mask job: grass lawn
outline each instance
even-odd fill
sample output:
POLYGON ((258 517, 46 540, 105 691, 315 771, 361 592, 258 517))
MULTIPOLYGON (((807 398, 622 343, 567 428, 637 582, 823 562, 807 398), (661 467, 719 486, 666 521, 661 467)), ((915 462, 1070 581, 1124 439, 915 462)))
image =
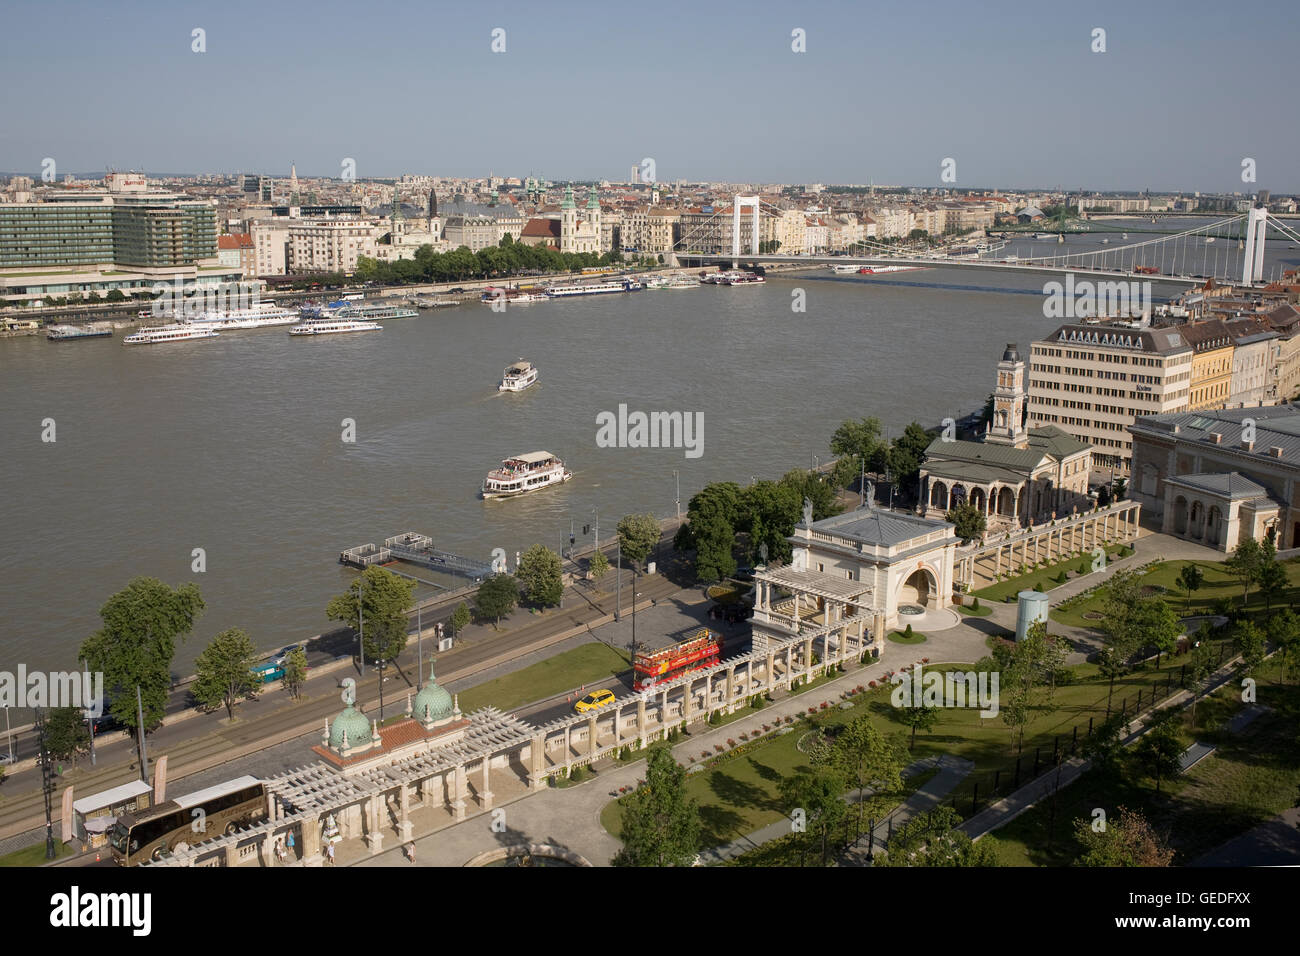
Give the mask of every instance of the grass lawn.
MULTIPOLYGON (((807 757, 794 746, 810 725, 807 716, 793 725, 795 729, 713 769, 688 776, 688 794, 699 801, 707 844, 723 844, 777 820, 786 812, 779 804, 778 787, 781 780, 808 767, 807 757)), ((970 814, 972 786, 977 783, 982 807, 989 799, 995 772, 1001 771, 1000 793, 1009 792, 1017 759, 1009 727, 998 717, 982 718, 977 708, 943 708, 932 732, 918 734, 908 760, 949 753, 972 760, 977 768, 955 791, 959 812, 970 814)), ((1057 687, 1053 706, 1037 705, 1023 735, 1021 784, 1030 780, 1036 748, 1041 748, 1042 770, 1047 769, 1057 736, 1063 750, 1069 747, 1073 727, 1078 726, 1080 741, 1086 734, 1090 716, 1099 723, 1106 712, 1108 687, 1094 665, 1082 664, 1072 667, 1077 682, 1057 687)), ((863 712, 871 716, 878 730, 887 735, 910 733, 896 718, 890 701, 893 685, 887 683, 853 699, 854 707, 846 711, 834 706, 817 714, 811 723, 817 726, 842 725, 863 712)), ((1143 691, 1144 707, 1150 699, 1153 680, 1159 679, 1162 693, 1166 675, 1172 674, 1175 689, 1181 658, 1157 671, 1152 668, 1116 681, 1112 705, 1117 711, 1125 699, 1131 713, 1138 689, 1143 691)), ((616 837, 619 831, 619 805, 613 801, 602 810, 601 824, 616 837)), ((685 750, 687 765, 704 760, 702 745, 685 750)), ((951 665, 933 670, 965 669, 970 665, 951 665)))
POLYGON ((888 640, 894 643, 909 645, 914 645, 924 643, 926 639, 925 635, 919 632, 913 631, 909 636, 906 632, 895 631, 888 634, 888 640))
MULTIPOLYGON (((1092 558, 1090 554, 1081 557, 1077 556, 1040 568, 1032 569, 1027 573, 1000 581, 971 593, 984 600, 1002 603, 1009 596, 1013 597, 1023 590, 1033 590, 1036 585, 1041 585, 1045 592, 1060 585, 1056 579, 1062 571, 1068 572, 1067 579, 1077 578, 1079 569, 1084 562, 1091 568, 1092 558)), ((1108 559, 1112 559, 1122 550, 1126 551, 1126 547, 1122 545, 1107 548, 1108 559)))
POLYGON ((991 614, 991 607, 986 603, 982 603, 977 609, 969 605, 954 605, 955 609, 964 616, 985 617, 991 614))
POLYGON ((590 643, 541 661, 513 673, 473 686, 459 694, 461 710, 466 713, 490 705, 505 711, 564 692, 582 685, 592 685, 625 672, 630 666, 630 660, 625 651, 613 649, 602 643, 590 643))
POLYGON ((994 833, 1003 865, 1069 865, 1082 851, 1072 834, 1076 819, 1092 819, 1093 809, 1102 808, 1112 820, 1121 806, 1140 811, 1176 851, 1173 865, 1187 865, 1205 853, 1292 806, 1300 783, 1300 684, 1276 685, 1277 667, 1272 662, 1259 669, 1259 699, 1271 708, 1236 735, 1215 728, 1242 707, 1239 688, 1232 682, 1197 704, 1197 733, 1184 732, 1185 743, 1195 740, 1218 744, 1219 749, 1174 781, 1162 781, 1161 794, 1130 752, 1120 773, 1110 778, 1091 771, 1059 794, 1054 827, 1049 800, 994 833))
MULTIPOLYGON (((46 864, 46 848, 44 840, 35 845, 18 850, 0 857, 0 867, 37 867, 46 864)), ((71 847, 56 839, 55 845, 56 853, 56 859, 71 855, 73 851, 71 847)))
MULTIPOLYGON (((1242 585, 1218 562, 1168 561, 1155 566, 1142 576, 1143 585, 1162 589, 1164 597, 1179 616, 1210 613, 1215 602, 1225 598, 1239 605, 1243 592, 1242 585), (1204 575, 1203 585, 1194 593, 1189 605, 1187 593, 1175 583, 1183 567, 1191 563, 1198 564, 1204 575)), ((1051 619, 1061 624, 1097 628, 1098 620, 1084 617, 1087 612, 1099 613, 1104 608, 1104 588, 1066 609, 1053 608, 1049 613, 1051 619)), ((1285 606, 1300 599, 1300 558, 1282 562, 1291 587, 1283 597, 1273 601, 1273 607, 1285 606)), ((1265 614, 1266 602, 1253 588, 1246 609, 1265 614)))

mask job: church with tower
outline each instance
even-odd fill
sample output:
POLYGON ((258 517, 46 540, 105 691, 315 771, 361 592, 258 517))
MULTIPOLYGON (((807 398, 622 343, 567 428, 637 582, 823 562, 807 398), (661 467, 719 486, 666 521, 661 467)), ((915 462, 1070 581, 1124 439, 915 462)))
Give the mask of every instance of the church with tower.
POLYGON ((601 253, 601 209, 594 184, 591 188, 582 219, 580 219, 574 198, 572 186, 566 188, 565 197, 561 207, 561 237, 560 252, 565 253, 601 253))
POLYGON ((1092 509, 1088 483, 1092 464, 1092 448, 1053 425, 1030 429, 1025 427, 1028 386, 1025 361, 1015 343, 1008 344, 998 365, 991 419, 980 441, 960 440, 944 433, 930 444, 920 469, 921 515, 938 518, 961 504, 971 504, 985 513, 987 532, 1015 530, 1092 509))

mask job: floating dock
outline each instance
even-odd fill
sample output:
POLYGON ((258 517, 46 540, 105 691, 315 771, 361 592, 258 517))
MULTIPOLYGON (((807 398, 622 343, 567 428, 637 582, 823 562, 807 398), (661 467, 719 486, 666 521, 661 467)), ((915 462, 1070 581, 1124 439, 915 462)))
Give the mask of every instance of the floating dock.
POLYGON ((470 578, 476 582, 486 579, 493 573, 490 563, 435 549, 431 537, 415 532, 406 532, 386 539, 382 548, 371 543, 348 549, 340 553, 339 563, 363 569, 373 565, 382 565, 398 560, 444 573, 470 578))

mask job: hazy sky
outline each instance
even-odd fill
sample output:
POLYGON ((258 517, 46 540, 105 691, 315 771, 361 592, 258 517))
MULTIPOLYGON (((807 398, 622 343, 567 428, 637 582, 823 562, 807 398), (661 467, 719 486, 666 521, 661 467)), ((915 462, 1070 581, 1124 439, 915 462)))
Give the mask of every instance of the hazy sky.
POLYGON ((1300 7, 1298 0, 1126 0, 1122 2, 771 2, 388 2, 78 2, 9 0, 0 16, 0 170, 38 174, 44 157, 55 158, 59 174, 135 168, 151 172, 263 172, 337 176, 349 156, 362 179, 408 173, 627 179, 631 165, 652 156, 662 179, 939 185, 942 161, 956 160, 956 185, 1300 192, 1300 129, 1293 96, 1300 7), (1257 183, 1242 183, 1244 157, 1257 163, 1257 183), (1092 53, 1094 27, 1105 29, 1106 52, 1092 53), (206 31, 206 52, 192 52, 196 27, 206 31), (795 29, 805 31, 806 52, 791 51, 795 29), (504 29, 505 53, 491 52, 496 28, 504 29))

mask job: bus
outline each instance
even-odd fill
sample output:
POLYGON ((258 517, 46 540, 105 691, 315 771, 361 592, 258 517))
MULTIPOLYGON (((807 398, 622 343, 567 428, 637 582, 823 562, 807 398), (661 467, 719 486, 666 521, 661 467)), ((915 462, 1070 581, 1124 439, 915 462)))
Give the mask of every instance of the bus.
POLYGON ((268 814, 265 783, 255 777, 247 775, 119 817, 112 828, 109 841, 114 860, 120 865, 129 866, 158 861, 174 851, 179 844, 196 844, 214 836, 232 833, 237 829, 266 818, 268 814))

